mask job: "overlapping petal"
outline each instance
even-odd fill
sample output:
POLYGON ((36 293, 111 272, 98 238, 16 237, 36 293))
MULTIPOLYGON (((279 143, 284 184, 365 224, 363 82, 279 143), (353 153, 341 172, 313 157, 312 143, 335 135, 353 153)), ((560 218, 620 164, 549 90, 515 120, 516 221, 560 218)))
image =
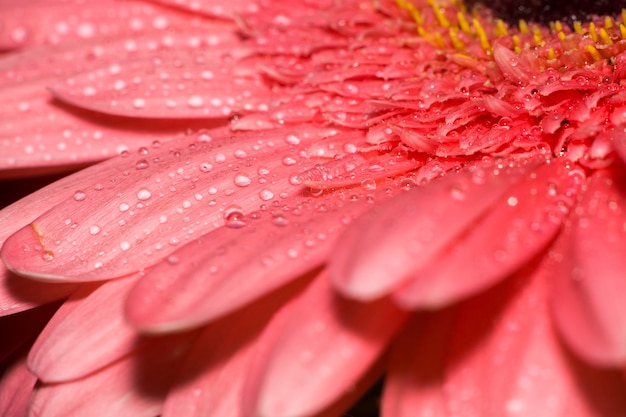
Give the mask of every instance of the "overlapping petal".
POLYGON ((555 275, 552 302, 555 319, 559 329, 568 343, 579 355, 592 362, 605 366, 620 366, 626 358, 626 315, 620 298, 613 295, 625 292, 623 246, 626 242, 626 200, 623 193, 623 178, 619 173, 599 172, 591 177, 579 202, 577 210, 552 256, 555 264, 555 275))

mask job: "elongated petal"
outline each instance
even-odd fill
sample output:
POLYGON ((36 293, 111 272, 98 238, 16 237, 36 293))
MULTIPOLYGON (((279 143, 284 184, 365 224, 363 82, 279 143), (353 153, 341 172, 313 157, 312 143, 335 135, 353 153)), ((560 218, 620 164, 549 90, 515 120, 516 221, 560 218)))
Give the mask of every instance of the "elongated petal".
POLYGON ((362 194, 364 190, 356 190, 349 198, 331 193, 314 199, 301 196, 283 200, 282 210, 269 213, 260 212, 243 220, 237 228, 223 227, 178 250, 147 273, 129 295, 127 306, 127 317, 136 326, 145 331, 164 331, 198 325, 226 314, 300 277, 305 273, 323 264, 331 252, 339 235, 350 222, 371 207, 372 201, 382 201, 402 191, 391 182, 382 182, 381 189, 393 186, 392 191, 362 194))
POLYGON ((550 417, 566 417, 620 416, 626 408, 626 385, 621 371, 592 368, 570 357, 557 338, 548 315, 548 287, 552 272, 542 264, 536 269, 528 268, 503 286, 461 306, 449 352, 451 360, 447 373, 445 392, 449 394, 449 411, 469 410, 468 416, 500 415, 504 416, 539 415, 550 417))
POLYGON ((222 50, 220 55, 216 51, 192 53, 188 51, 182 54, 169 51, 165 53, 154 53, 142 59, 117 63, 113 72, 108 68, 102 68, 76 75, 66 81, 51 86, 51 91, 56 98, 82 108, 108 114, 145 118, 222 118, 244 110, 244 106, 255 109, 267 106, 271 93, 271 86, 266 84, 252 62, 237 60, 237 50, 222 50))
POLYGON ((445 347, 449 339, 455 313, 449 311, 433 314, 421 313, 413 316, 394 341, 385 385, 382 406, 382 415, 386 417, 447 417, 447 401, 443 386, 445 379, 445 370, 448 360, 448 352, 445 347))
POLYGON ((621 366, 626 359, 626 314, 622 300, 617 294, 623 294, 626 290, 624 275, 626 264, 622 251, 626 244, 626 199, 621 188, 624 177, 601 172, 591 177, 579 203, 575 216, 557 247, 555 275, 552 303, 555 320, 568 345, 584 359, 600 365, 621 366))
POLYGON ((287 321, 281 329, 275 343, 268 351, 267 357, 257 357, 263 368, 257 380, 251 382, 254 400, 248 400, 253 407, 247 415, 279 417, 285 416, 310 416, 322 410, 350 390, 351 386, 375 363, 405 318, 405 314, 396 309, 387 299, 367 304, 360 304, 344 299, 332 293, 326 273, 322 273, 307 290, 294 307, 287 321))
POLYGON ((126 37, 112 38, 103 43, 96 40, 79 44, 39 49, 11 56, 0 61, 0 141, 2 148, 0 159, 1 177, 6 178, 22 175, 35 175, 78 167, 117 155, 123 151, 170 140, 188 131, 209 128, 225 121, 209 123, 195 120, 164 121, 155 120, 147 121, 98 114, 69 107, 53 99, 47 88, 72 74, 99 68, 112 78, 121 69, 119 63, 173 50, 197 53, 210 50, 217 54, 220 48, 237 42, 231 26, 223 24, 203 25, 194 25, 192 21, 184 32, 176 30, 166 36, 159 33, 151 33, 135 38, 130 43, 126 37))
POLYGON ((242 409, 242 389, 248 375, 251 358, 255 352, 257 340, 267 323, 278 309, 304 288, 303 284, 274 296, 263 299, 205 327, 194 342, 183 362, 172 389, 168 395, 162 412, 163 417, 194 416, 244 417, 242 409))
POLYGON ((84 416, 101 417, 113 415, 123 417, 152 417, 160 413, 163 399, 171 383, 178 362, 188 346, 190 335, 179 335, 174 338, 155 340, 143 349, 88 377, 70 382, 40 386, 33 395, 28 416, 69 417, 80 417, 84 416))
POLYGON ((575 202, 577 193, 586 176, 580 168, 570 169, 567 163, 554 161, 539 167, 500 197, 468 231, 451 242, 442 254, 416 273, 394 293, 394 298, 403 306, 409 308, 442 306, 478 292, 504 278, 522 266, 548 245, 560 230, 564 219, 575 202))
POLYGON ((105 366, 129 353, 141 343, 135 330, 124 320, 123 307, 128 291, 138 278, 134 276, 105 283, 94 291, 91 285, 76 292, 62 307, 39 336, 29 355, 29 367, 44 382, 54 382, 77 379, 105 366))
POLYGON ((500 169, 493 167, 476 167, 456 175, 450 174, 441 179, 403 194, 385 204, 379 205, 355 222, 341 239, 329 265, 330 275, 336 287, 345 295, 363 300, 370 300, 389 293, 395 287, 434 260, 442 251, 448 247, 513 186, 521 180, 525 171, 529 170, 531 166, 500 169))
POLYGON ((110 0, 93 0, 87 3, 79 0, 59 1, 33 0, 28 2, 5 0, 0 5, 0 50, 18 48, 37 45, 51 45, 67 42, 78 42, 115 35, 136 36, 145 30, 168 29, 171 12, 145 4, 132 2, 118 2, 110 0))
POLYGON ((32 391, 37 381, 37 377, 27 368, 26 361, 26 355, 24 351, 21 357, 17 357, 7 368, 3 369, 2 377, 0 380, 0 415, 5 416, 25 416, 32 391))
POLYGON ((71 192, 65 192, 65 200, 8 239, 3 248, 2 256, 8 267, 20 273, 48 280, 98 280, 124 276, 156 263, 177 249, 178 245, 194 239, 224 224, 233 217, 247 214, 301 189, 289 183, 289 171, 309 163, 298 156, 298 151, 321 134, 319 130, 304 127, 296 131, 302 138, 301 145, 294 146, 285 142, 286 133, 276 132, 266 137, 254 135, 220 139, 201 133, 161 149, 140 148, 136 157, 122 156, 94 168, 95 175, 89 176, 84 172, 84 181, 71 192), (274 155, 280 151, 289 164, 274 155))
MULTIPOLYGON (((400 345, 394 358, 396 366, 391 368, 389 388, 384 395, 384 416, 444 416, 461 414, 467 417, 540 415, 550 417, 567 417, 620 416, 624 409, 626 383, 620 372, 591 368, 571 358, 563 348, 550 325, 547 309, 547 291, 552 270, 535 262, 514 277, 490 291, 456 306, 450 311, 431 316, 422 330, 428 329, 433 339, 426 342, 426 349, 422 350, 418 341, 413 347, 416 358, 410 360, 396 355, 408 352, 409 347, 400 345), (427 362, 431 352, 435 352, 435 362, 412 370, 398 366, 427 362), (448 319, 448 334, 437 325, 443 318, 439 314, 452 315, 452 324, 448 319)), ((430 335, 422 333, 423 338, 430 335)))

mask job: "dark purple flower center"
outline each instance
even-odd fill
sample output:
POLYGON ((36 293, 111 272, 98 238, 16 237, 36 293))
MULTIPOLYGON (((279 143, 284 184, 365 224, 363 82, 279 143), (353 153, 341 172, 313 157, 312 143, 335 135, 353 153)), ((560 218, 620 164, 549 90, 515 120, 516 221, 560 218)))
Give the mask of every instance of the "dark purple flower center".
POLYGON ((585 21, 590 20, 595 16, 608 16, 617 17, 626 6, 626 2, 622 0, 481 0, 467 0, 466 4, 470 8, 482 3, 492 11, 494 16, 511 24, 515 24, 520 20, 544 24, 557 21, 570 25, 575 21, 585 21))

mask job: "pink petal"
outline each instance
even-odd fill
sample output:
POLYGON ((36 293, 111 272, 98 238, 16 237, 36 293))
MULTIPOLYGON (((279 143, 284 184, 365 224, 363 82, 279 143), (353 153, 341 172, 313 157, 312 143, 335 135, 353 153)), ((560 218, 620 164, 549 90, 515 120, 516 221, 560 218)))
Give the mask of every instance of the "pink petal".
POLYGON ((504 193, 469 230, 456 238, 439 256, 417 272, 394 293, 394 298, 404 307, 413 309, 422 306, 439 307, 476 293, 504 278, 525 264, 547 245, 561 229, 562 221, 574 204, 577 193, 586 176, 580 168, 571 169, 568 162, 553 161, 534 170, 523 180, 504 193))
POLYGON ((194 25, 190 23, 191 28, 185 31, 175 31, 165 36, 153 33, 136 38, 130 43, 126 37, 109 39, 105 44, 95 41, 81 44, 39 49, 12 56, 0 61, 0 134, 1 142, 0 158, 1 178, 8 178, 21 175, 34 175, 77 167, 117 155, 124 150, 170 140, 186 131, 209 128, 225 121, 208 123, 195 120, 166 121, 162 120, 147 121, 96 114, 67 106, 55 101, 47 89, 49 85, 74 73, 104 67, 114 75, 120 61, 138 59, 148 54, 175 50, 188 52, 215 48, 219 45, 229 45, 236 41, 230 25, 220 24, 206 25, 194 25))
MULTIPOLYGON (((500 416, 592 417, 600 415, 619 416, 626 405, 624 394, 625 382, 620 372, 593 369, 573 360, 563 349, 551 328, 546 303, 547 287, 551 272, 543 265, 538 268, 535 263, 498 287, 445 312, 430 316, 420 327, 421 335, 427 340, 425 349, 409 335, 399 341, 390 373, 384 399, 384 415, 399 417, 411 415, 433 415, 437 416, 460 415, 467 417, 500 416), (409 352, 411 345, 418 357, 413 359, 398 356, 409 352), (435 362, 427 362, 434 352, 435 362), (414 366, 407 369, 400 366, 414 366)), ((409 333, 417 328, 408 328, 409 333)))
POLYGON ((77 379, 105 366, 136 349, 142 342, 134 329, 124 320, 123 311, 124 302, 129 289, 137 281, 138 275, 118 280, 107 282, 95 290, 89 285, 77 292, 65 303, 39 336, 32 348, 28 360, 29 367, 44 382, 56 382, 77 379))
POLYGON ((236 50, 221 50, 222 54, 201 52, 195 53, 176 53, 169 51, 165 53, 154 53, 141 59, 118 63, 113 74, 109 68, 101 68, 73 76, 65 81, 51 86, 51 91, 56 98, 79 107, 102 113, 141 118, 223 118, 246 108, 255 109, 267 106, 271 93, 271 87, 264 82, 253 61, 249 62, 238 60, 236 50))
POLYGON ((33 395, 29 412, 29 416, 66 417, 103 417, 107 416, 132 417, 152 417, 159 414, 162 407, 162 402, 177 368, 177 363, 189 344, 190 335, 179 335, 165 339, 156 339, 139 351, 90 376, 70 382, 40 386, 33 395))
POLYGON ((15 416, 25 416, 32 391, 37 381, 37 377, 29 371, 26 365, 26 354, 16 359, 7 368, 3 369, 2 377, 0 380, 0 415, 8 417, 15 416))
POLYGON ((283 207, 297 207, 297 211, 276 210, 270 213, 258 212, 255 217, 249 217, 240 229, 222 227, 180 249, 147 273, 129 295, 127 306, 127 317, 136 326, 145 331, 165 331, 196 326, 226 314, 300 277, 305 273, 320 265, 328 258, 337 238, 346 225, 370 207, 372 199, 381 201, 401 191, 389 182, 382 182, 380 192, 365 196, 361 191, 354 191, 348 200, 343 194, 324 195, 312 200, 308 197, 299 196, 282 200, 283 207), (381 190, 392 188, 390 193, 381 190))
POLYGON ((498 200, 531 169, 532 165, 502 169, 491 167, 476 166, 457 175, 451 174, 431 183, 407 192, 383 204, 378 205, 352 225, 340 240, 329 266, 329 272, 334 284, 343 294, 362 300, 370 300, 384 295, 431 262, 456 239, 469 228, 498 200))
POLYGON ((36 45, 52 45, 64 42, 83 42, 91 39, 107 37, 115 35, 136 36, 147 30, 159 30, 164 31, 171 28, 172 13, 146 4, 130 2, 119 2, 108 0, 92 0, 87 3, 79 0, 62 1, 32 0, 25 2, 17 0, 4 0, 0 5, 0 50, 18 48, 36 45))
POLYGON ((444 371, 448 358, 448 352, 445 347, 449 338, 454 315, 450 310, 431 314, 422 313, 414 315, 396 338, 392 349, 390 362, 388 366, 382 405, 382 415, 392 417, 412 417, 416 416, 441 417, 446 417, 447 402, 442 388, 444 381, 444 371))
POLYGON ((556 267, 552 303, 555 318, 558 328, 570 347, 584 359, 602 366, 622 366, 626 358, 626 316, 621 295, 626 293, 624 274, 626 267, 623 251, 626 246, 626 232, 623 227, 626 222, 626 202, 621 185, 624 181, 623 176, 600 171, 591 177, 573 218, 559 244, 553 258, 559 262, 556 267))
POLYGON ((278 131, 265 136, 241 135, 227 139, 214 139, 204 132, 161 149, 140 148, 137 156, 113 159, 81 173, 83 181, 70 192, 63 191, 61 195, 65 200, 8 239, 3 248, 2 256, 8 267, 20 273, 47 280, 98 280, 124 276, 157 263, 175 250, 179 244, 193 240, 224 224, 235 212, 247 214, 301 190, 289 182, 289 171, 305 169, 305 164, 313 163, 297 155, 307 142, 316 139, 325 132, 319 129, 302 127, 294 130, 301 138, 300 146, 291 145, 285 141, 286 133, 278 131))
POLYGON ((243 13, 249 12, 255 12, 259 10, 259 3, 242 0, 234 0, 226 2, 219 0, 150 0, 155 3, 170 6, 197 13, 205 14, 209 16, 232 19, 243 13))
MULTIPOLYGON (((73 284, 53 285, 34 282, 15 275, 6 269, 4 263, 0 262, 0 315, 6 315, 15 313, 57 300, 65 298, 71 294, 78 286, 73 284)), ((57 204, 64 199, 63 193, 73 189, 81 179, 81 175, 71 175, 60 180, 54 185, 48 185, 0 211, 0 242, 4 243, 7 238, 18 230, 21 226, 30 222, 49 207, 57 204)))
POLYGON ((626 409, 625 382, 621 371, 609 371, 589 367, 572 359, 563 348, 552 329, 547 303, 547 289, 552 273, 544 264, 534 271, 529 267, 505 285, 463 305, 458 312, 457 324, 449 353, 451 358, 445 389, 449 396, 450 413, 457 409, 471 410, 467 416, 502 415, 539 415, 547 417, 571 417, 618 416, 626 409), (460 358, 459 362, 454 365, 454 358, 460 358), (454 395, 464 393, 468 395, 454 395))
POLYGON ((278 297, 266 298, 255 303, 205 327, 193 344, 181 365, 176 381, 167 396, 162 415, 175 417, 182 416, 188 417, 213 415, 223 417, 234 416, 243 416, 241 399, 243 384, 248 374, 251 357, 254 354, 258 337, 274 313, 298 291, 283 291, 278 297))
POLYGON ((270 324, 269 333, 278 332, 275 341, 263 354, 254 359, 260 362, 261 371, 251 381, 244 409, 247 415, 279 417, 284 416, 310 416, 322 410, 347 393, 351 388, 367 371, 381 354, 405 318, 405 314, 396 309, 387 299, 367 304, 360 304, 341 298, 332 292, 326 273, 322 272, 292 308, 284 324, 270 324))

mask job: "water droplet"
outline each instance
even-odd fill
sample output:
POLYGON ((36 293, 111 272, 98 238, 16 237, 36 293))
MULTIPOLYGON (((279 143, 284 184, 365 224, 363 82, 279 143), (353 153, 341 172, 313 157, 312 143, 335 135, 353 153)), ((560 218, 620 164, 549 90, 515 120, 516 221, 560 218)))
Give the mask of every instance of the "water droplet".
POLYGON ((120 244, 120 249, 123 251, 127 251, 129 248, 130 250, 131 244, 127 241, 122 241, 120 244))
POLYGON ((242 209, 238 206, 230 206, 224 210, 223 216, 225 221, 225 225, 230 228, 235 228, 233 229, 241 228, 246 226, 245 217, 242 209))
POLYGON ((138 161, 137 162, 135 166, 136 169, 139 170, 147 169, 149 166, 149 164, 147 160, 143 159, 138 161))
POLYGON ((451 187, 450 194, 453 199, 459 201, 461 201, 465 199, 465 193, 463 188, 460 184, 456 184, 451 187))
POLYGON ((365 179, 362 181, 361 182, 361 186, 366 190, 372 191, 370 190, 375 190, 377 187, 376 181, 374 179, 368 178, 370 179, 365 179))
POLYGON ((242 174, 238 174, 237 176, 236 174, 234 181, 235 185, 236 185, 240 187, 245 187, 251 184, 251 178, 246 175, 242 174))
POLYGON ((122 212, 124 212, 128 211, 130 207, 129 206, 127 203, 121 203, 119 206, 119 210, 122 212))
POLYGON ((199 108, 203 106, 204 105, 204 101, 203 97, 198 95, 195 95, 190 97, 187 101, 187 105, 191 108, 199 108))
POLYGON ((74 193, 73 198, 76 201, 81 201, 85 200, 86 196, 85 192, 80 190, 79 190, 74 193))
POLYGON ((147 200, 151 198, 151 194, 149 190, 145 189, 140 189, 137 194, 137 198, 141 201, 143 201, 147 200))
POLYGON ((512 196, 507 199, 507 204, 512 207, 515 207, 518 203, 518 199, 516 197, 512 196))
POLYGON ((53 261, 54 259, 54 254, 52 251, 48 250, 45 250, 42 255, 42 259, 45 261, 53 261))
POLYGON ((145 108, 146 104, 146 102, 144 99, 138 98, 134 100, 133 101, 133 107, 137 109, 141 109, 145 108))
POLYGON ((209 172, 212 170, 212 166, 210 163, 206 162, 202 162, 200 165, 200 171, 205 172, 209 172))
POLYGON ((282 214, 277 214, 279 215, 274 215, 272 219, 272 224, 281 227, 287 226, 289 224, 289 220, 285 218, 282 214))
POLYGON ((269 190, 265 189, 259 192, 259 198, 260 196, 261 200, 266 201, 271 200, 274 196, 273 192, 269 190))
POLYGON ((97 235, 101 230, 101 228, 100 227, 96 225, 92 225, 89 230, 89 233, 92 235, 97 235))

